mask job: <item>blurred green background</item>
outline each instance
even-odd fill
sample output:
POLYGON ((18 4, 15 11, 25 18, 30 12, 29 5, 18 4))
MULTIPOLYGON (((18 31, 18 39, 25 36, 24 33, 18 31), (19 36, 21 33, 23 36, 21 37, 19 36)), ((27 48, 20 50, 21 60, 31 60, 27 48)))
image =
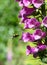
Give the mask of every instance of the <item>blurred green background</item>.
MULTIPOLYGON (((20 20, 18 17, 19 12, 20 8, 18 5, 18 3, 14 0, 0 0, 0 65, 47 65, 47 64, 43 63, 42 63, 40 59, 35 59, 31 56, 33 55, 27 56, 26 55, 26 47, 28 44, 32 46, 34 46, 32 43, 28 42, 29 43, 24 43, 24 42, 20 40, 22 32, 24 31, 21 25, 19 24, 20 20), (13 55, 11 60, 10 62, 7 58, 7 52, 10 52, 8 51, 11 50, 13 55), (13 38, 14 35, 20 35, 17 37, 13 38), (9 48, 9 50, 7 49, 9 48)), ((30 31, 34 32, 31 30, 26 30, 28 31, 32 32, 30 31)))

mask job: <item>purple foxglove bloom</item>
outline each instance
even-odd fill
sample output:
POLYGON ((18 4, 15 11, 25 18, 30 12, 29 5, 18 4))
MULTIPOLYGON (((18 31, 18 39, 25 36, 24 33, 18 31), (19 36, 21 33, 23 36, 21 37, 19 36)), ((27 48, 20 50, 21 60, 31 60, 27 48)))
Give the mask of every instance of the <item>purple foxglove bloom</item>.
POLYGON ((38 40, 46 36, 46 33, 44 31, 43 33, 41 29, 36 29, 36 30, 33 35, 34 35, 35 40, 38 40))
POLYGON ((32 34, 30 34, 30 40, 28 41, 33 42, 35 41, 34 35, 32 34))
POLYGON ((31 41, 32 42, 36 41, 46 36, 45 32, 42 32, 41 29, 37 29, 34 33, 35 34, 31 34, 27 32, 22 34, 22 38, 21 39, 25 42, 31 41))
POLYGON ((22 34, 22 38, 21 39, 25 42, 31 41, 31 42, 35 41, 34 36, 31 34, 27 32, 22 34))
POLYGON ((39 51, 42 51, 46 49, 47 47, 47 45, 40 43, 40 45, 39 43, 37 47, 39 48, 39 51))
POLYGON ((37 8, 38 8, 43 4, 44 0, 32 0, 32 4, 37 8))
POLYGON ((19 6, 27 6, 33 1, 31 0, 15 0, 19 2, 19 6))
POLYGON ((21 38, 24 42, 28 42, 30 39, 30 33, 27 32, 22 34, 22 38, 21 38))
POLYGON ((38 53, 38 50, 40 50, 36 47, 32 47, 31 49, 31 53, 34 54, 34 53, 38 53))
POLYGON ((47 16, 45 17, 44 18, 42 22, 42 26, 43 24, 46 28, 47 26, 47 16))
POLYGON ((22 16, 20 24, 27 22, 26 21, 24 21, 31 18, 23 17, 22 16))
POLYGON ((30 1, 28 0, 23 0, 23 2, 24 6, 28 6, 30 3, 30 1))
POLYGON ((44 31, 42 34, 42 38, 45 37, 46 37, 46 33, 44 31))
POLYGON ((24 6, 20 12, 19 17, 22 18, 20 17, 25 17, 32 14, 35 10, 35 8, 29 8, 24 6))
POLYGON ((22 38, 21 39, 25 42, 31 41, 31 42, 35 41, 34 36, 31 34, 27 32, 22 34, 22 38))
POLYGON ((23 1, 21 1, 23 0, 19 1, 19 6, 21 6, 22 8, 23 4, 23 1))
POLYGON ((31 48, 28 44, 26 51, 26 55, 32 54, 31 53, 31 48))
POLYGON ((23 27, 27 29, 30 28, 36 28, 40 27, 40 22, 39 22, 34 18, 30 18, 32 19, 26 19, 25 22, 25 27, 23 27))
POLYGON ((26 51, 26 55, 33 54, 33 55, 35 58, 39 55, 37 55, 39 49, 36 47, 30 47, 28 44, 26 51))

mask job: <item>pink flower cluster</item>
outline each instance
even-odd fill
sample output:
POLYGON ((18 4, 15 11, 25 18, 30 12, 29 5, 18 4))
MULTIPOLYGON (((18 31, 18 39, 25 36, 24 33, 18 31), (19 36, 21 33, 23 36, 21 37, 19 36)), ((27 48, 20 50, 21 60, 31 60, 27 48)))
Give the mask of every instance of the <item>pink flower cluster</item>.
POLYGON ((44 32, 40 29, 36 29, 36 31, 32 34, 31 34, 27 32, 22 34, 22 39, 24 42, 28 42, 29 41, 34 42, 39 40, 45 37, 46 37, 46 33, 44 32))
MULTIPOLYGON (((43 22, 39 22, 36 18, 31 18, 27 17, 30 16, 34 11, 35 13, 36 9, 41 7, 42 4, 43 6, 44 0, 15 0, 20 3, 18 4, 23 7, 22 8, 20 12, 19 13, 19 18, 22 18, 21 24, 24 23, 24 29, 35 29, 34 33, 32 34, 28 32, 23 32, 22 35, 21 39, 25 42, 29 42, 28 41, 32 42, 36 42, 37 43, 35 47, 31 47, 28 45, 26 50, 26 54, 29 55, 29 54, 33 54, 33 55, 36 59, 37 56, 41 56, 39 54, 40 52, 40 54, 47 49, 47 45, 45 44, 45 40, 43 43, 43 39, 44 39, 44 41, 47 36, 47 32, 43 30, 43 28, 47 29, 47 16, 44 17, 42 21, 43 22), (31 8, 27 7, 31 5, 33 5, 33 8, 29 7, 31 8)), ((44 53, 43 55, 45 55, 44 53)))
POLYGON ((33 4, 34 6, 34 7, 38 8, 43 4, 44 0, 15 0, 19 2, 19 6, 30 6, 28 5, 33 4))
POLYGON ((26 50, 26 54, 29 55, 29 54, 33 54, 33 57, 36 58, 39 54, 37 53, 44 51, 47 47, 45 44, 40 43, 40 44, 35 47, 31 47, 28 45, 26 50))

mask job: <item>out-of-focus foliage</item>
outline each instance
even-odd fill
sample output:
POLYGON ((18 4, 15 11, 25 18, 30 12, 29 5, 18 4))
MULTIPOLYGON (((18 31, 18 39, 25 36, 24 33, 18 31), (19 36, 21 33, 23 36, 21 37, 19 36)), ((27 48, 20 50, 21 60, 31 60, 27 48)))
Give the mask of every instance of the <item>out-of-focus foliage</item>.
MULTIPOLYGON (((21 35, 19 34, 21 34, 21 30, 19 26, 19 23, 18 14, 20 7, 19 9, 18 2, 17 4, 15 0, 0 0, 0 60, 3 59, 1 60, 5 59, 5 55, 4 57, 5 53, 6 55, 5 50, 7 46, 8 39, 14 35, 15 34, 21 35)), ((18 45, 18 42, 19 38, 18 36, 16 40, 14 39, 13 38, 14 46, 18 45), (16 42, 16 43, 15 44, 15 42, 16 42)))
POLYGON ((6 42, 8 38, 8 36, 10 36, 11 35, 12 36, 11 34, 15 33, 16 34, 19 32, 20 34, 19 30, 20 32, 19 28, 20 30, 19 25, 18 13, 20 8, 19 9, 18 5, 15 0, 0 0, 0 42, 6 42), (10 33, 10 31, 11 31, 11 32, 10 33), (15 31, 16 31, 17 32, 15 32, 15 31), (13 32, 14 33, 12 33, 12 32, 13 32))
POLYGON ((0 3, 0 25, 17 25, 18 23, 18 14, 19 8, 17 6, 18 4, 13 0, 1 0, 0 3))
POLYGON ((6 54, 6 49, 4 44, 2 43, 0 43, 0 61, 1 61, 6 59, 6 55, 5 52, 6 54))

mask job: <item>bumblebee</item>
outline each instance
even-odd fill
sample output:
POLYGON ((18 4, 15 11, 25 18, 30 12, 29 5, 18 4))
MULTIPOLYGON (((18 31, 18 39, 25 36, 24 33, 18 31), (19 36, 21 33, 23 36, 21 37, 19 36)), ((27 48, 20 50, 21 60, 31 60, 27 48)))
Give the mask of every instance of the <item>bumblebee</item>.
POLYGON ((18 37, 19 35, 18 34, 14 34, 13 37, 14 38, 18 37))

